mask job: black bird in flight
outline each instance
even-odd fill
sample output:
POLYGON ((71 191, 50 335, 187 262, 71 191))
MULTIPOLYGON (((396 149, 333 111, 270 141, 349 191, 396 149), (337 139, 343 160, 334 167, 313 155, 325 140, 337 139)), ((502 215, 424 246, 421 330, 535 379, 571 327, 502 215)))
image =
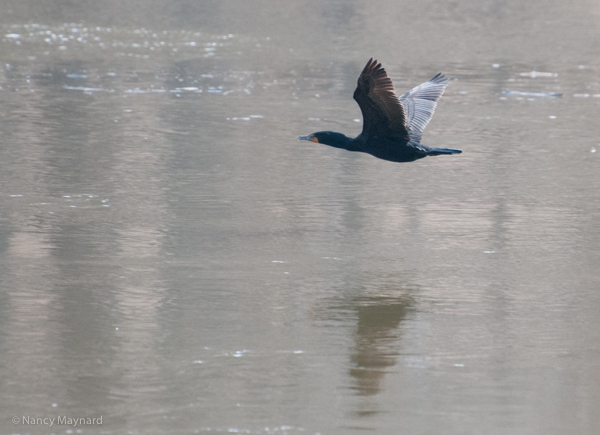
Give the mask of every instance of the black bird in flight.
POLYGON ((363 130, 355 139, 336 132, 322 131, 299 137, 298 140, 306 140, 352 151, 364 152, 385 160, 396 162, 409 162, 429 156, 445 154, 460 154, 462 150, 445 148, 432 148, 420 143, 422 133, 432 117, 438 102, 449 82, 447 78, 440 73, 428 81, 414 88, 398 98, 391 80, 382 65, 371 58, 360 75, 354 95, 363 115, 363 130))

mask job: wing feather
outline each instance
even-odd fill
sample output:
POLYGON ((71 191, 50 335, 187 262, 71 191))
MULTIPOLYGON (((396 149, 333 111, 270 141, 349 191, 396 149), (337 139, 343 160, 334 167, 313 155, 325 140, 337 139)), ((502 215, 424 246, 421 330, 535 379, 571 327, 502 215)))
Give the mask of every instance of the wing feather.
POLYGON ((433 116, 438 100, 440 99, 449 83, 448 79, 440 73, 430 80, 416 87, 402 95, 399 99, 405 111, 407 129, 412 141, 420 142, 423 131, 433 116))
POLYGON ((405 108, 398 98, 391 80, 382 65, 371 58, 364 68, 358 80, 357 87, 354 93, 354 98, 357 102, 363 115, 363 134, 370 133, 393 137, 400 137, 408 140, 408 132, 406 126, 405 108))

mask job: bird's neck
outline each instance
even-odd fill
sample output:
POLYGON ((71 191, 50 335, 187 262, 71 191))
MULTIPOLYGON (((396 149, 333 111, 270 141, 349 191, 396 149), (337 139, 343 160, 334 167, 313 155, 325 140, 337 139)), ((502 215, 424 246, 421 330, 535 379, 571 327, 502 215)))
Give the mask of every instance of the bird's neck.
POLYGON ((345 149, 351 151, 362 151, 355 139, 346 136, 340 133, 336 133, 335 135, 331 137, 329 141, 324 144, 334 147, 345 149))

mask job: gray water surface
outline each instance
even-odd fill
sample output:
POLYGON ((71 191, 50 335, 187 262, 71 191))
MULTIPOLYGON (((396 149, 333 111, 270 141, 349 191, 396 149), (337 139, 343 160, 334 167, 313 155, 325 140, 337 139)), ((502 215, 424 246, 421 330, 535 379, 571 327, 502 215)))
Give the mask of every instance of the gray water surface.
POLYGON ((598 58, 600 6, 593 2, 436 2, 270 1, 38 2, 8 1, 0 25, 0 433, 181 434, 206 433, 295 434, 597 434, 600 430, 600 151, 600 62, 598 58), (361 113, 352 96, 358 75, 371 55, 382 61, 400 94, 443 71, 452 81, 422 139, 427 145, 463 149, 462 155, 434 157, 403 165, 295 139, 320 129, 359 134, 361 113), (75 426, 57 417, 103 419, 75 426))

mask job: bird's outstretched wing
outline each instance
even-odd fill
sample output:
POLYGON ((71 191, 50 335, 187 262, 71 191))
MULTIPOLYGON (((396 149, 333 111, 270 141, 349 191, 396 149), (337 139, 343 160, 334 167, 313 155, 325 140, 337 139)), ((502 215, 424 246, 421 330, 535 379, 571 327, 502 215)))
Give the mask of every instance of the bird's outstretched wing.
POLYGON ((398 137, 408 140, 408 132, 406 126, 406 119, 404 107, 401 103, 396 94, 392 83, 384 68, 375 60, 371 58, 364 68, 358 80, 357 88, 354 93, 354 98, 360 107, 363 117, 363 133, 372 133, 392 137, 398 137))
POLYGON ((411 141, 420 142, 423 131, 433 116, 437 104, 449 82, 445 76, 440 73, 430 80, 414 88, 401 96, 399 100, 402 104, 406 118, 406 125, 411 141))

